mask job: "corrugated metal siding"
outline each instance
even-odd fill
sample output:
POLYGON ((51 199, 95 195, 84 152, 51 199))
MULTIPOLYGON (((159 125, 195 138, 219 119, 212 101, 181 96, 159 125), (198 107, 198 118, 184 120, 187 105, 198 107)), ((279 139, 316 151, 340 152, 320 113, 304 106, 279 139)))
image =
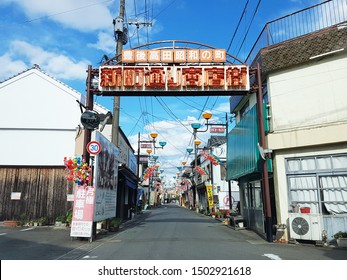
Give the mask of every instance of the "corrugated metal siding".
MULTIPOLYGON (((261 165, 260 156, 257 144, 259 142, 258 133, 257 111, 254 105, 250 110, 234 128, 229 133, 227 141, 228 141, 227 150, 227 180, 235 180, 243 176, 256 172, 261 172, 261 165)), ((264 126, 266 133, 268 130, 268 125, 266 104, 263 104, 264 118, 264 126)), ((267 160, 268 171, 272 172, 272 160, 267 160)))
POLYGON ((227 180, 234 180, 245 175, 255 172, 259 171, 258 163, 259 161, 259 154, 257 146, 258 140, 258 136, 257 113, 256 106, 253 106, 250 110, 236 126, 230 131, 228 136, 227 157, 227 180))

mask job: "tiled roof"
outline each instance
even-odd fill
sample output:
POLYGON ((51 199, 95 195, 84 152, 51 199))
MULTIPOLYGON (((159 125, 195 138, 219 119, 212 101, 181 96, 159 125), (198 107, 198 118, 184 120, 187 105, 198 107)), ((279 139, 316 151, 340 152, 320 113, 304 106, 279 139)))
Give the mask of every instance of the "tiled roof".
POLYGON ((319 31, 287 41, 265 48, 260 51, 260 58, 262 70, 263 73, 267 73, 276 70, 287 68, 291 66, 306 63, 314 57, 324 54, 333 53, 343 49, 347 50, 347 22, 343 25, 333 26, 319 31))

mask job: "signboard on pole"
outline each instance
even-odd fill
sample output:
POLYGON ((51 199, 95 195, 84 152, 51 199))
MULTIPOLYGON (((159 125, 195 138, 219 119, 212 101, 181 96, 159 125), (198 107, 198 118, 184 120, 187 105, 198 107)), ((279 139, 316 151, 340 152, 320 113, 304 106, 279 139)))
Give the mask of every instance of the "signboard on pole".
POLYGON ((212 210, 214 205, 213 200, 213 190, 212 185, 208 184, 210 185, 206 185, 207 196, 208 200, 208 205, 210 210, 212 210))
POLYGON ((221 127, 214 126, 210 127, 210 133, 225 133, 225 127, 221 127))
POLYGON ((95 141, 92 141, 87 144, 87 149, 88 153, 92 155, 96 155, 99 154, 102 148, 99 142, 95 141))
POLYGON ((88 237, 88 238, 92 237, 92 229, 94 210, 95 191, 95 187, 89 186, 77 185, 75 188, 74 201, 73 214, 72 219, 70 236, 73 237, 88 237))

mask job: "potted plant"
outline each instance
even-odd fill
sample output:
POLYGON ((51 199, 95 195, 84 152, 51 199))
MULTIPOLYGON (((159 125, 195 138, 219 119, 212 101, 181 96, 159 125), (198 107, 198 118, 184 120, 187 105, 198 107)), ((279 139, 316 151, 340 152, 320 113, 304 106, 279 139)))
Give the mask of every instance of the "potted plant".
POLYGON ((39 220, 37 217, 35 220, 34 218, 31 222, 32 225, 36 227, 39 225, 39 220))
POLYGON ((110 225, 109 227, 110 231, 115 232, 119 230, 119 227, 121 223, 121 220, 118 218, 112 218, 110 221, 110 225))
POLYGON ((45 217, 41 217, 39 218, 38 219, 38 225, 40 226, 45 225, 46 221, 47 223, 47 218, 45 217))
POLYGON ((57 217, 56 216, 55 222, 55 226, 61 226, 65 225, 66 220, 66 216, 65 215, 61 215, 57 217))
POLYGON ((336 233, 333 236, 335 239, 337 243, 338 247, 347 247, 347 232, 344 232, 340 231, 336 233))
POLYGON ((72 214, 73 212, 72 211, 74 210, 70 209, 69 209, 66 214, 65 216, 66 226, 69 227, 70 227, 72 220, 72 214))
POLYGON ((222 218, 222 212, 218 211, 216 211, 216 217, 218 218, 222 218))

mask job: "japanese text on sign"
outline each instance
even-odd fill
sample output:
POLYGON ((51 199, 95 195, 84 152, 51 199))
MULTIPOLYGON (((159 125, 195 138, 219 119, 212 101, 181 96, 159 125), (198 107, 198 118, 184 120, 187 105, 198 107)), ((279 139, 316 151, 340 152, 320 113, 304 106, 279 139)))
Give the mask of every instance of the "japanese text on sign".
POLYGON ((122 91, 169 90, 225 90, 242 91, 249 90, 249 75, 248 66, 242 65, 226 65, 224 66, 161 66, 138 66, 134 67, 128 66, 104 66, 100 68, 100 75, 99 90, 104 91, 124 90, 122 91))
POLYGON ((73 213, 70 236, 79 237, 91 237, 92 231, 92 226, 94 210, 95 188, 91 186, 86 187, 84 186, 77 185, 75 190, 74 201, 73 213))
POLYGON ((190 49, 168 50, 122 50, 122 63, 200 63, 222 63, 226 61, 226 51, 223 49, 190 49))

